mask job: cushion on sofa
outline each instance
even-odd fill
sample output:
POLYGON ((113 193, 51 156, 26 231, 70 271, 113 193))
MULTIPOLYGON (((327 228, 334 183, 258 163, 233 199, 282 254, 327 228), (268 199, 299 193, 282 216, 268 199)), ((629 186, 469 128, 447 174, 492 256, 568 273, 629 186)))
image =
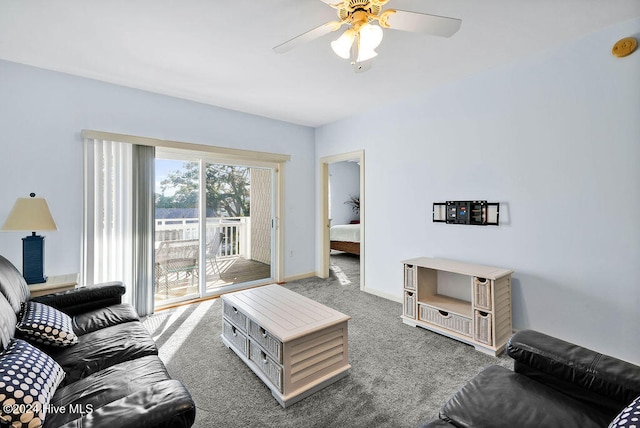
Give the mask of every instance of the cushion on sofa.
POLYGON ((608 428, 636 428, 640 427, 640 397, 638 397, 634 400, 619 413, 609 426, 608 428))
POLYGON ((12 307, 15 314, 18 314, 21 308, 21 304, 29 299, 30 295, 30 290, 24 278, 11 262, 10 263, 7 259, 0 255, 0 291, 6 298, 12 307))
POLYGON ((149 333, 140 322, 133 321, 98 330, 78 337, 78 343, 72 347, 60 348, 51 348, 51 355, 62 367, 66 374, 64 381, 65 385, 75 382, 94 373, 122 362, 128 361, 150 355, 157 355, 158 351, 155 343, 149 333))
POLYGON ((20 339, 13 339, 5 351, 0 354, 0 398, 2 402, 0 417, 4 423, 8 423, 13 427, 35 428, 41 426, 44 422, 49 402, 54 393, 64 376, 62 369, 53 359, 39 349, 20 339))
POLYGON ((81 419, 71 421, 56 428, 101 427, 138 428, 187 428, 192 426, 195 420, 196 407, 191 396, 186 388, 179 381, 167 379, 153 384, 144 389, 138 390, 118 400, 83 415, 81 419))
POLYGON ((491 428, 536 427, 541 428, 572 427, 591 428, 606 427, 611 420, 610 416, 531 379, 500 366, 492 366, 487 368, 462 387, 441 409, 441 419, 453 420, 458 427, 491 428))
POLYGON ((4 295, 0 294, 0 351, 1 351, 8 346, 15 333, 15 328, 17 321, 16 315, 4 295))
POLYGON ((21 336, 26 340, 49 346, 62 347, 70 346, 76 344, 78 339, 73 329, 72 320, 68 315, 56 309, 40 303, 34 302, 26 302, 22 304, 22 309, 18 317, 16 328, 21 336))
POLYGON ((50 415, 49 423, 54 427, 82 417, 82 412, 94 411, 102 407, 129 395, 137 391, 146 389, 156 383, 170 379, 165 367, 158 356, 147 356, 133 360, 120 363, 95 373, 68 385, 59 387, 51 401, 52 406, 65 406, 71 409, 76 409, 76 412, 59 413, 55 415, 50 415))
POLYGON ((138 315, 134 308, 129 304, 123 303, 93 310, 73 317, 73 328, 77 335, 83 335, 101 329, 128 322, 140 320, 138 315))

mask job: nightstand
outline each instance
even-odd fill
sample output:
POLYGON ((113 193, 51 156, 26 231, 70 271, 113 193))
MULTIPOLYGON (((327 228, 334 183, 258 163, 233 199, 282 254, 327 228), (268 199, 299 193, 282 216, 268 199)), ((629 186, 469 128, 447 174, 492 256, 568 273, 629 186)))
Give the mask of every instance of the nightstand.
POLYGON ((52 276, 48 277, 47 281, 43 283, 30 285, 31 297, 35 297, 67 290, 75 288, 78 284, 78 273, 71 274, 52 276))

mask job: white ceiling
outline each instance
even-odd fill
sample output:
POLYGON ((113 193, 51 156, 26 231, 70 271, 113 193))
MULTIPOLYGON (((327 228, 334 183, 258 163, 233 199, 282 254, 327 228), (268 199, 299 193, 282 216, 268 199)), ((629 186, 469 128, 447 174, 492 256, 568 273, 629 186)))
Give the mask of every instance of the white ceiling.
POLYGON ((336 17, 335 11, 320 0, 74 0, 0 0, 0 59, 51 69, 308 126, 319 126, 420 91, 425 91, 483 70, 568 42, 616 23, 640 16, 640 0, 391 0, 386 7, 460 18, 463 22, 460 31, 449 39, 387 29, 371 69, 364 73, 355 74, 348 61, 335 56, 328 44, 340 34, 329 34, 285 54, 274 54, 272 47, 336 17))

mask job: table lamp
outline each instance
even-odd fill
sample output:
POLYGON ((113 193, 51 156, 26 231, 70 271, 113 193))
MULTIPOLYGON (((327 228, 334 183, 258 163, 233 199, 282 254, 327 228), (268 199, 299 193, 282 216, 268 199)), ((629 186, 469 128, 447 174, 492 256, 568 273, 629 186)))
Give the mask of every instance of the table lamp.
POLYGON ((44 198, 36 198, 35 193, 31 193, 29 198, 18 198, 1 230, 6 231, 32 231, 32 235, 22 238, 23 242, 23 276, 28 284, 43 283, 47 279, 44 273, 44 237, 37 235, 35 231, 42 231, 57 230, 57 227, 53 219, 46 201, 44 198))

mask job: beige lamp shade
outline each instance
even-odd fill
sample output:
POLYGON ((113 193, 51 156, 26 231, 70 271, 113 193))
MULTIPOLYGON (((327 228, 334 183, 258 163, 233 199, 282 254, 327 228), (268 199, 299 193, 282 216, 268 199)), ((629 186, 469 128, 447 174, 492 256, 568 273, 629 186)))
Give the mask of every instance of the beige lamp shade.
POLYGON ((57 230, 56 224, 52 216, 45 198, 38 198, 32 197, 30 198, 18 198, 10 213, 1 230, 6 231, 44 231, 57 230))

